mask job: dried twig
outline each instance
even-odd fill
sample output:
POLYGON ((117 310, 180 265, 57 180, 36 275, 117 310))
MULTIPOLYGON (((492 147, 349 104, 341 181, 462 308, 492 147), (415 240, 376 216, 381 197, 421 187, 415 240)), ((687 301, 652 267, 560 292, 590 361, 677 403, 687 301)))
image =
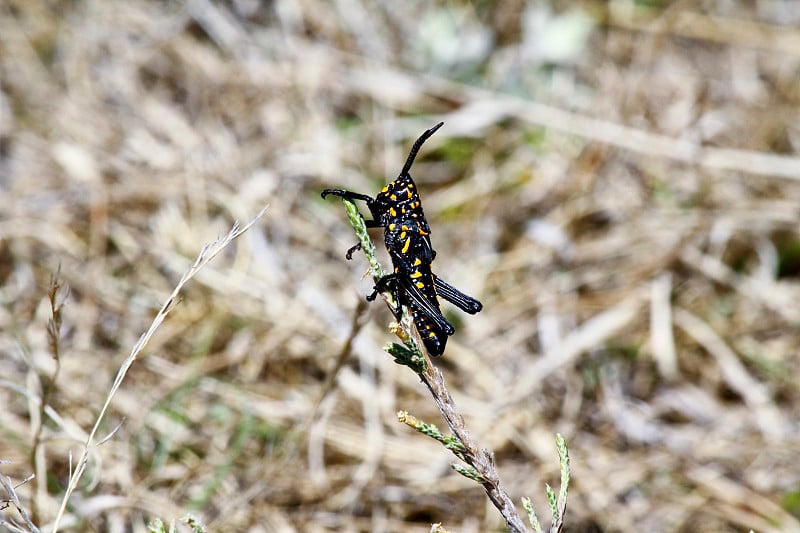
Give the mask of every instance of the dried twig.
MULTIPOLYGON (((8 496, 7 502, 13 504, 19 514, 27 527, 29 532, 36 533, 40 531, 31 518, 20 501, 15 489, 17 488, 11 484, 10 480, 7 476, 0 474, 0 483, 8 496)), ((22 532, 27 531, 16 524, 0 519, 0 525, 13 528, 18 531, 22 532)), ((31 475, 20 483, 19 486, 33 479, 35 475, 31 475)))
POLYGON ((462 454, 464 461, 476 470, 480 477, 480 482, 492 504, 498 509, 512 532, 525 532, 526 528, 510 497, 500 486, 499 475, 495 466, 492 452, 479 446, 465 426, 464 420, 446 386, 444 377, 439 369, 431 363, 426 353, 421 352, 427 363, 423 372, 418 373, 422 381, 429 390, 439 410, 453 433, 465 448, 462 454))
POLYGON ((47 329, 48 343, 55 366, 49 376, 42 373, 35 376, 39 381, 39 387, 41 396, 38 402, 29 400, 32 424, 34 428, 32 442, 30 450, 30 462, 35 468, 38 475, 32 478, 34 496, 31 500, 31 515, 34 522, 38 522, 40 517, 38 503, 41 497, 40 492, 44 491, 46 487, 39 481, 47 478, 45 457, 41 447, 45 416, 46 411, 50 404, 50 399, 55 388, 61 367, 60 340, 62 324, 62 309, 69 294, 69 287, 64 285, 60 277, 60 264, 58 269, 51 277, 48 293, 48 298, 50 305, 51 317, 48 321, 47 329))

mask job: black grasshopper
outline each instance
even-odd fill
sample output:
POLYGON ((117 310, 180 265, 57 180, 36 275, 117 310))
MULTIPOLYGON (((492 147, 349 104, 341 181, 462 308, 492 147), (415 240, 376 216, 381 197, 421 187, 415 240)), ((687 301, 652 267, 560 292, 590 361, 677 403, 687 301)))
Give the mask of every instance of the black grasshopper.
MULTIPOLYGON (((393 272, 379 279, 372 294, 366 298, 371 301, 382 291, 389 290, 399 305, 408 308, 428 352, 435 356, 440 355, 444 352, 447 337, 455 332, 454 326, 441 313, 437 295, 449 301, 467 313, 474 314, 482 310, 482 304, 477 300, 459 291, 433 274, 431 264, 436 256, 430 241, 430 228, 425 218, 417 189, 409 171, 422 144, 436 132, 444 123, 439 123, 422 134, 413 145, 403 169, 397 178, 386 186, 373 198, 367 195, 339 189, 328 189, 322 192, 322 197, 333 195, 353 200, 364 200, 374 219, 364 221, 367 228, 384 227, 385 244, 394 266, 393 272)), ((347 251, 347 259, 351 258, 353 252, 360 248, 358 244, 347 251)))

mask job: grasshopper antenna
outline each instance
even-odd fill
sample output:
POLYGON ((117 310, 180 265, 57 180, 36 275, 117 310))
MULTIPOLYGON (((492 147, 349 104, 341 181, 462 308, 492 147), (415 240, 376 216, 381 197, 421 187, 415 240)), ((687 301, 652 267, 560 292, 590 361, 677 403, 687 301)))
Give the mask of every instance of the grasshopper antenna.
POLYGON ((441 122, 425 131, 416 141, 412 147, 406 162, 401 172, 401 176, 406 174, 409 172, 417 154, 424 142, 434 134, 445 122, 441 122))

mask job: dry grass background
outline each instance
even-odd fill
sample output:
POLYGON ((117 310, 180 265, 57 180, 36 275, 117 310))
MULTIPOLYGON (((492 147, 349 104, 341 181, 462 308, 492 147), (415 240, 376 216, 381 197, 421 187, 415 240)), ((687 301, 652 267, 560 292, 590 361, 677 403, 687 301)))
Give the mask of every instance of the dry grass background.
POLYGON ((460 533, 502 530, 500 519, 477 485, 449 470, 450 453, 395 420, 399 408, 441 425, 436 409, 414 375, 381 351, 390 317, 384 306, 373 304, 329 395, 319 402, 360 302, 370 287, 362 254, 347 263, 342 255, 355 240, 338 202, 319 199, 320 190, 333 185, 372 194, 397 174, 415 137, 439 119, 446 125, 426 144, 413 170, 432 226, 438 274, 485 303, 479 316, 452 315, 458 330, 439 363, 476 439, 494 450, 504 486, 516 500, 528 494, 544 514, 543 482, 558 483, 555 432, 566 436, 574 465, 566 531, 800 531, 800 442, 798 432, 800 355, 800 155, 800 9, 791 2, 507 2, 275 1, 208 2, 3 0, 0 7, 0 453, 3 473, 17 480, 36 472, 39 481, 18 488, 22 501, 46 530, 58 509, 70 472, 121 363, 203 245, 270 205, 260 222, 199 274, 127 375, 100 433, 122 428, 93 454, 64 524, 72 531, 142 531, 151 517, 176 518, 191 510, 213 531, 427 531, 435 520, 460 533), (59 266, 71 292, 64 308, 59 371, 42 421, 42 445, 31 448, 40 423, 37 402, 56 367, 47 339, 49 279, 59 266))

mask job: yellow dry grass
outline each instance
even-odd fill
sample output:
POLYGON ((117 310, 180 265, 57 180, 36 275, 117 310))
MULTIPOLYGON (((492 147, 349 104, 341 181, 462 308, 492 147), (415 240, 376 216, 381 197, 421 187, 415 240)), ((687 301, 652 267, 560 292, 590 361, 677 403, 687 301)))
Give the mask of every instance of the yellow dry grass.
MULTIPOLYGON (((413 139, 440 119, 446 124, 424 147, 413 169, 432 228, 438 274, 485 304, 474 318, 446 310, 458 329, 439 364, 476 440, 494 451, 503 486, 515 500, 531 495, 541 517, 547 516, 542 484, 559 480, 554 435, 564 433, 571 450, 573 476, 566 531, 800 531, 799 355, 800 337, 800 17, 792 2, 646 2, 473 3, 379 2, 8 0, 0 3, 0 456, 0 471, 14 480, 38 476, 17 489, 22 503, 44 530, 52 526, 73 468, 121 365, 203 246, 270 205, 264 216, 184 287, 172 311, 127 372, 97 436, 119 429, 92 453, 60 526, 62 531, 143 531, 151 518, 173 519, 192 511, 212 531, 427 532, 435 521, 458 533, 497 531, 503 522, 477 485, 450 470, 450 452, 395 420, 398 409, 443 427, 437 411, 417 378, 383 352, 390 314, 374 303, 328 395, 322 393, 351 330, 357 304, 370 289, 363 254, 346 263, 343 252, 356 241, 338 202, 319 199, 322 188, 339 187, 373 194, 399 171, 413 139), (58 365, 48 344, 48 282, 58 267, 70 293, 63 308, 58 365)), ((1 518, 18 518, 12 505, 1 518)))

